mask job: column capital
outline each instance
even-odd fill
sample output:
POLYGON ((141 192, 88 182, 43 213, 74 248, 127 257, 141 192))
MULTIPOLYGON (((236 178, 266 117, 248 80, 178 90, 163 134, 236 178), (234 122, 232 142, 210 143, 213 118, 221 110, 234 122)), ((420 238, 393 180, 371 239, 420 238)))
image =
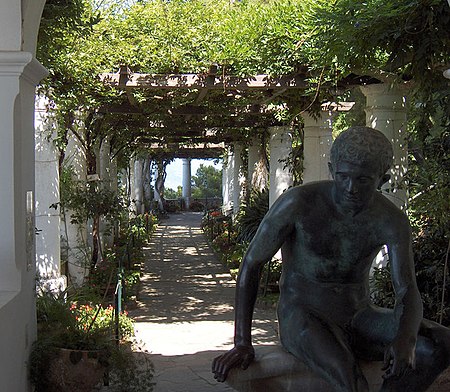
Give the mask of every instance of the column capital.
POLYGON ((22 76, 30 83, 35 85, 39 83, 40 80, 48 75, 47 69, 39 63, 39 61, 35 59, 31 53, 19 51, 0 51, 0 77, 18 77, 22 76))
POLYGON ((364 86, 360 86, 361 91, 366 98, 366 103, 367 107, 375 107, 378 109, 386 108, 385 109, 393 111, 398 110, 406 110, 406 97, 407 87, 393 86, 381 83, 383 84, 373 84, 364 86))
POLYGON ((304 125, 304 145, 303 178, 303 183, 307 183, 313 181, 325 180, 329 179, 329 174, 328 165, 330 150, 332 142, 332 124, 333 114, 329 111, 321 111, 317 116, 313 116, 307 113, 302 114, 304 125))
POLYGON ((318 116, 314 116, 306 112, 301 114, 303 121, 305 127, 318 127, 326 129, 330 128, 332 125, 333 113, 330 111, 321 111, 316 115, 318 116))

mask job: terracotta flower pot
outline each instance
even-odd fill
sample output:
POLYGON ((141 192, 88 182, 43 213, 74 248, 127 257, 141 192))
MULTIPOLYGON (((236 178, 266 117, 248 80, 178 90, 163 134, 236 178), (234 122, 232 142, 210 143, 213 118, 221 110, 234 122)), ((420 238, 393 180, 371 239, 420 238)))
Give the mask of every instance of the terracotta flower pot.
POLYGON ((49 381, 52 389, 48 392, 90 392, 102 379, 106 370, 106 364, 104 352, 96 350, 74 350, 58 348, 57 356, 49 363, 49 381))

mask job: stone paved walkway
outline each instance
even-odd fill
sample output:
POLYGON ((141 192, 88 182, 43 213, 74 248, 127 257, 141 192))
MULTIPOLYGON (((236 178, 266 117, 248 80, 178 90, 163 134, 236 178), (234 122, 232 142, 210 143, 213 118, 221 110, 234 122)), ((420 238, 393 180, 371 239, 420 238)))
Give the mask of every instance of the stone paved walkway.
MULTIPOLYGON (((210 369, 213 358, 233 346, 233 317, 234 289, 235 283, 210 248, 200 228, 201 214, 195 213, 184 213, 171 216, 160 223, 149 247, 145 249, 146 264, 141 292, 136 309, 129 311, 136 322, 137 337, 149 352, 155 367, 155 392, 221 392, 232 391, 229 387, 214 380, 210 369)), ((253 335, 255 346, 273 344, 278 341, 274 309, 255 309, 253 335)), ((450 368, 442 377, 443 381, 430 388, 428 392, 450 392, 450 368)))
MULTIPOLYGON (((213 358, 233 346, 233 317, 234 289, 235 283, 210 248, 200 228, 201 213, 183 213, 172 215, 160 223, 149 247, 145 249, 146 264, 137 308, 129 312, 136 322, 137 337, 151 354, 151 358, 155 366, 156 385, 155 392, 181 392, 232 391, 229 387, 215 381, 210 370, 213 358)), ((277 342, 275 311, 271 309, 257 309, 255 313, 255 323, 253 335, 255 344, 273 344, 277 342)))

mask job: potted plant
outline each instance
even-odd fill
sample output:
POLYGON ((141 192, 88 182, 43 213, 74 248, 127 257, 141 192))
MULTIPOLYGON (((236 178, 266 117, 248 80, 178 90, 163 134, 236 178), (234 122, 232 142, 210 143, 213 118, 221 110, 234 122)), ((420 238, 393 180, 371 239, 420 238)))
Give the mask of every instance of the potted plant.
POLYGON ((37 392, 43 391, 50 392, 62 391, 69 392, 88 392, 102 382, 114 384, 111 390, 144 391, 152 391, 153 366, 145 355, 138 356, 133 353, 131 338, 134 332, 132 321, 125 312, 116 315, 112 306, 97 305, 82 299, 80 296, 74 297, 65 292, 58 293, 44 292, 37 297, 38 338, 33 346, 30 358, 30 379, 37 392))

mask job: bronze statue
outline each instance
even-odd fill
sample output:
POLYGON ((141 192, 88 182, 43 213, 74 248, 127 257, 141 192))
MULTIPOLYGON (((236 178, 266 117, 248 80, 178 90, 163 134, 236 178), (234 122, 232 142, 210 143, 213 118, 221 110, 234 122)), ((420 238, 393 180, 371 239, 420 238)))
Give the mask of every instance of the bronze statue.
POLYGON ((340 392, 368 392, 368 384, 358 364, 358 359, 384 360, 384 379, 381 391, 424 391, 449 364, 450 350, 450 330, 438 324, 422 318, 422 303, 416 284, 411 241, 411 230, 407 216, 377 191, 386 178, 393 156, 391 143, 381 132, 367 127, 352 127, 340 135, 333 144, 329 166, 333 180, 307 184, 289 189, 273 205, 263 220, 243 259, 236 290, 235 323, 235 347, 214 360, 212 369, 216 379, 223 382, 232 368, 249 366, 255 355, 251 340, 252 315, 257 293, 261 268, 273 257, 281 246, 283 270, 280 282, 280 297, 277 311, 282 346, 340 392), (396 299, 394 310, 380 308, 371 303, 369 296, 369 272, 374 258, 384 245, 387 245, 396 299))

